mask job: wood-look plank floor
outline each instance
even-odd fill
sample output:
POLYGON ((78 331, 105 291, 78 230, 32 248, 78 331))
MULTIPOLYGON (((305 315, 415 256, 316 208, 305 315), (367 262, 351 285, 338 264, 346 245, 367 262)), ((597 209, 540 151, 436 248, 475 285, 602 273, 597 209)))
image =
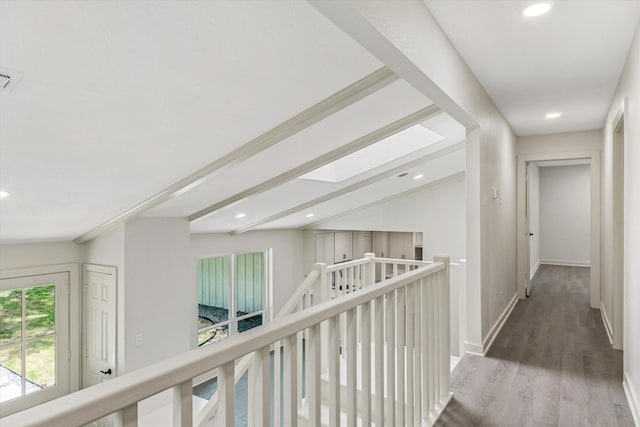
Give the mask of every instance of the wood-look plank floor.
POLYGON ((589 268, 542 265, 533 280, 531 298, 519 301, 486 357, 465 355, 452 374, 451 389, 455 396, 436 425, 441 426, 634 426, 632 418, 622 387, 622 352, 612 349, 604 328, 599 310, 591 309, 589 303, 589 268))

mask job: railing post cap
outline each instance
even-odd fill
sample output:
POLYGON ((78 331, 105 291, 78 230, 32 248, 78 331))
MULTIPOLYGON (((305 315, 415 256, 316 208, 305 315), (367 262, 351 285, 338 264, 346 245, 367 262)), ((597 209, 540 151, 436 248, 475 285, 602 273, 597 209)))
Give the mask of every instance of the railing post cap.
POLYGON ((322 269, 327 267, 327 264, 325 263, 320 262, 316 262, 313 268, 317 270, 322 270, 322 269))
POLYGON ((437 262, 443 262, 447 264, 451 263, 450 262, 450 257, 447 255, 438 255, 434 256, 434 261, 437 262))
POLYGON ((367 258, 371 258, 371 259, 375 258, 375 253, 371 252, 368 252, 364 254, 364 257, 367 258))

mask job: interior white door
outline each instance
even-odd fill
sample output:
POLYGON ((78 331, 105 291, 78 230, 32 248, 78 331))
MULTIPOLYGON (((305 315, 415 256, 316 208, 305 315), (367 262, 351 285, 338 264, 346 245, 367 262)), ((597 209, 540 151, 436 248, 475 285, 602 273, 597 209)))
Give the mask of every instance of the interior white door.
POLYGON ((69 375, 71 351, 69 345, 69 324, 70 314, 69 307, 70 285, 68 273, 53 273, 0 279, 0 418, 66 394, 70 392, 69 375))
POLYGON ((363 252, 366 253, 371 253, 372 251, 372 237, 371 232, 366 231, 368 232, 364 232, 363 237, 363 252))
POLYGON ((352 254, 353 250, 352 246, 353 240, 352 232, 336 232, 334 235, 334 262, 337 263, 352 260, 352 254))
POLYGON ((321 262, 331 266, 334 262, 334 233, 322 233, 316 235, 315 239, 316 247, 316 257, 315 262, 321 262))
POLYGON ((116 377, 116 329, 117 291, 116 268, 112 267, 84 264, 82 274, 84 297, 84 336, 83 353, 84 357, 82 382, 83 388, 91 386, 116 377))
POLYGON ((415 233, 409 232, 404 232, 403 235, 403 258, 411 260, 415 259, 414 248, 414 239, 413 234, 415 233))
POLYGON ((402 259, 404 254, 404 233, 398 232, 389 232, 389 257, 395 259, 402 259))

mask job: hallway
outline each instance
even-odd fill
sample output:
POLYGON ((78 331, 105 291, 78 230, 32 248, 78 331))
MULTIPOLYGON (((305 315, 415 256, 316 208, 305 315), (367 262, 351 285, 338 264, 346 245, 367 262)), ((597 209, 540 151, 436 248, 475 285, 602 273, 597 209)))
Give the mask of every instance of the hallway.
POLYGON ((453 372, 451 380, 451 388, 454 398, 440 420, 438 426, 610 426, 634 426, 622 386, 622 352, 611 349, 599 310, 589 308, 589 268, 541 265, 533 281, 531 297, 518 303, 486 357, 466 355, 453 372))

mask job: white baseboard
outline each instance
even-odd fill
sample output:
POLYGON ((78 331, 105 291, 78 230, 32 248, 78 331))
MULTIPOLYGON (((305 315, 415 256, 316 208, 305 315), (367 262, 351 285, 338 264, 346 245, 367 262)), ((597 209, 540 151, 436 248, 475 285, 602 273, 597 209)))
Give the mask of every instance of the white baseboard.
POLYGON ((540 260, 539 264, 548 265, 568 266, 579 267, 591 267, 591 262, 570 261, 548 260, 540 260))
POLYGON ((534 277, 541 264, 539 260, 535 265, 531 271, 530 275, 530 279, 531 281, 534 277))
POLYGON ((504 325, 518 301, 518 295, 516 293, 503 312, 491 329, 487 336, 483 341, 483 345, 472 343, 465 341, 464 346, 465 353, 468 353, 481 356, 485 356, 490 349, 495 339, 504 325))
POLYGON ((605 309, 603 303, 601 303, 600 308, 600 310, 604 326, 608 336, 611 345, 613 346, 613 340, 611 323, 610 322, 605 309))
POLYGON ((640 400, 638 399, 638 395, 634 386, 626 372, 624 372, 623 387, 633 419, 636 426, 640 427, 640 400))
POLYGON ((518 299, 518 294, 516 293, 494 325, 487 336, 483 341, 483 354, 486 355, 490 349, 495 339, 501 330, 512 311, 517 303, 518 299))
POLYGON ((483 346, 479 344, 472 343, 465 341, 464 344, 464 349, 465 353, 467 353, 480 356, 484 356, 483 350, 483 346))

